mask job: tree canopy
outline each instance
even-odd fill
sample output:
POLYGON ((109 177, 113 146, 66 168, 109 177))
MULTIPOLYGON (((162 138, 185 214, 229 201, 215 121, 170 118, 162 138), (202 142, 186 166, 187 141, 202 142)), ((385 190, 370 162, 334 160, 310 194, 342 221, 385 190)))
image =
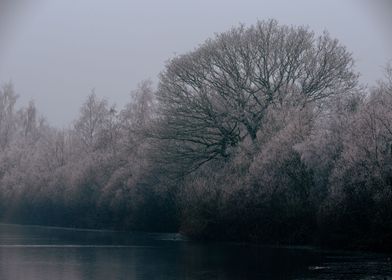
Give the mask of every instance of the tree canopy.
POLYGON ((354 61, 350 53, 336 39, 332 39, 326 32, 317 37, 305 27, 296 27, 280 25, 274 20, 260 21, 249 27, 241 26, 233 28, 210 39, 193 51, 173 58, 167 64, 161 75, 157 96, 159 101, 160 125, 159 136, 170 142, 174 152, 170 155, 177 159, 187 160, 196 166, 215 158, 227 157, 230 153, 230 149, 247 137, 255 141, 258 133, 262 128, 267 111, 271 107, 282 107, 286 105, 302 106, 310 102, 319 102, 333 95, 343 94, 354 89, 357 84, 357 75, 353 68, 354 61))

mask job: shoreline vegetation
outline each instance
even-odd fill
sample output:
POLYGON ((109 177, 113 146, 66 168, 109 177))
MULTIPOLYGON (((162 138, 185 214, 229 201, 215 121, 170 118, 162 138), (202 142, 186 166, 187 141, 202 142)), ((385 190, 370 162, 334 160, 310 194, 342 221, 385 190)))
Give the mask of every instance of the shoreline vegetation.
POLYGON ((16 110, 17 95, 12 84, 4 84, 0 90, 0 221, 7 223, 34 224, 54 226, 156 232, 179 232, 193 239, 250 242, 266 244, 314 245, 332 248, 392 252, 392 64, 387 64, 384 77, 372 88, 360 85, 351 52, 325 32, 318 36, 308 28, 282 25, 273 19, 248 26, 240 25, 207 40, 192 51, 170 58, 160 75, 158 85, 144 80, 132 94, 129 103, 122 108, 117 108, 93 92, 81 107, 79 117, 66 129, 54 128, 40 116, 32 102, 16 110))

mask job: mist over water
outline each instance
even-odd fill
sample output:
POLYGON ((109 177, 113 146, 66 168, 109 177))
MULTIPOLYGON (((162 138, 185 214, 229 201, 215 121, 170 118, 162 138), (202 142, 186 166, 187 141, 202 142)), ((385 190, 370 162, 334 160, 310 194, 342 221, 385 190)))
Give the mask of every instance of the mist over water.
POLYGON ((206 1, 103 1, 87 0, 76 3, 62 0, 0 0, 0 224, 0 265, 0 279, 191 279, 391 279, 392 225, 392 39, 392 2, 384 0, 310 1, 206 1), (333 248, 347 251, 322 250, 318 248, 333 248))
POLYGON ((369 277, 380 279, 392 272, 388 264, 386 255, 323 252, 310 248, 268 247, 231 243, 200 243, 187 241, 177 234, 128 233, 111 231, 83 230, 30 226, 8 225, 0 224, 0 278, 4 280, 20 280, 24 279, 35 280, 56 279, 60 280, 105 279, 188 279, 192 280, 201 279, 329 279, 344 277, 354 279, 363 279, 369 277))

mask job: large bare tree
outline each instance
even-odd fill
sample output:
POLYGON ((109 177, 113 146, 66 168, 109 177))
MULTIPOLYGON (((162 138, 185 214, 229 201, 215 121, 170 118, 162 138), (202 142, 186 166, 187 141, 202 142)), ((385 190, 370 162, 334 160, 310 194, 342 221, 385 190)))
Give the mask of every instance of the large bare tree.
POLYGON ((343 94, 356 87, 358 75, 353 70, 354 61, 350 53, 336 39, 332 39, 326 32, 318 37, 306 27, 296 27, 280 25, 274 20, 260 21, 248 28, 242 25, 220 34, 208 40, 194 51, 170 59, 161 75, 158 91, 159 109, 161 116, 159 135, 170 143, 174 153, 169 153, 178 159, 189 160, 197 166, 215 158, 228 156, 231 148, 248 136, 254 143, 262 126, 267 110, 272 106, 283 108, 283 105, 302 106, 309 102, 319 102, 332 95, 343 94))

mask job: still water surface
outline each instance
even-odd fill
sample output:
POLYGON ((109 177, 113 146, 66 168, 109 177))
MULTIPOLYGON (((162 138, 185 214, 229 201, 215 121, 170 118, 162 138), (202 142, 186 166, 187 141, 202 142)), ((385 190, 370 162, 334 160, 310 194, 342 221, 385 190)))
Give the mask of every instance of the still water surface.
POLYGON ((200 279, 217 279, 222 280, 231 279, 392 279, 392 262, 387 255, 374 254, 322 251, 310 248, 281 248, 229 243, 201 243, 188 241, 176 234, 129 233, 108 231, 80 230, 61 228, 0 224, 0 280, 45 280, 64 279, 68 280, 91 279, 170 279, 174 280, 181 279, 195 280, 200 279))

